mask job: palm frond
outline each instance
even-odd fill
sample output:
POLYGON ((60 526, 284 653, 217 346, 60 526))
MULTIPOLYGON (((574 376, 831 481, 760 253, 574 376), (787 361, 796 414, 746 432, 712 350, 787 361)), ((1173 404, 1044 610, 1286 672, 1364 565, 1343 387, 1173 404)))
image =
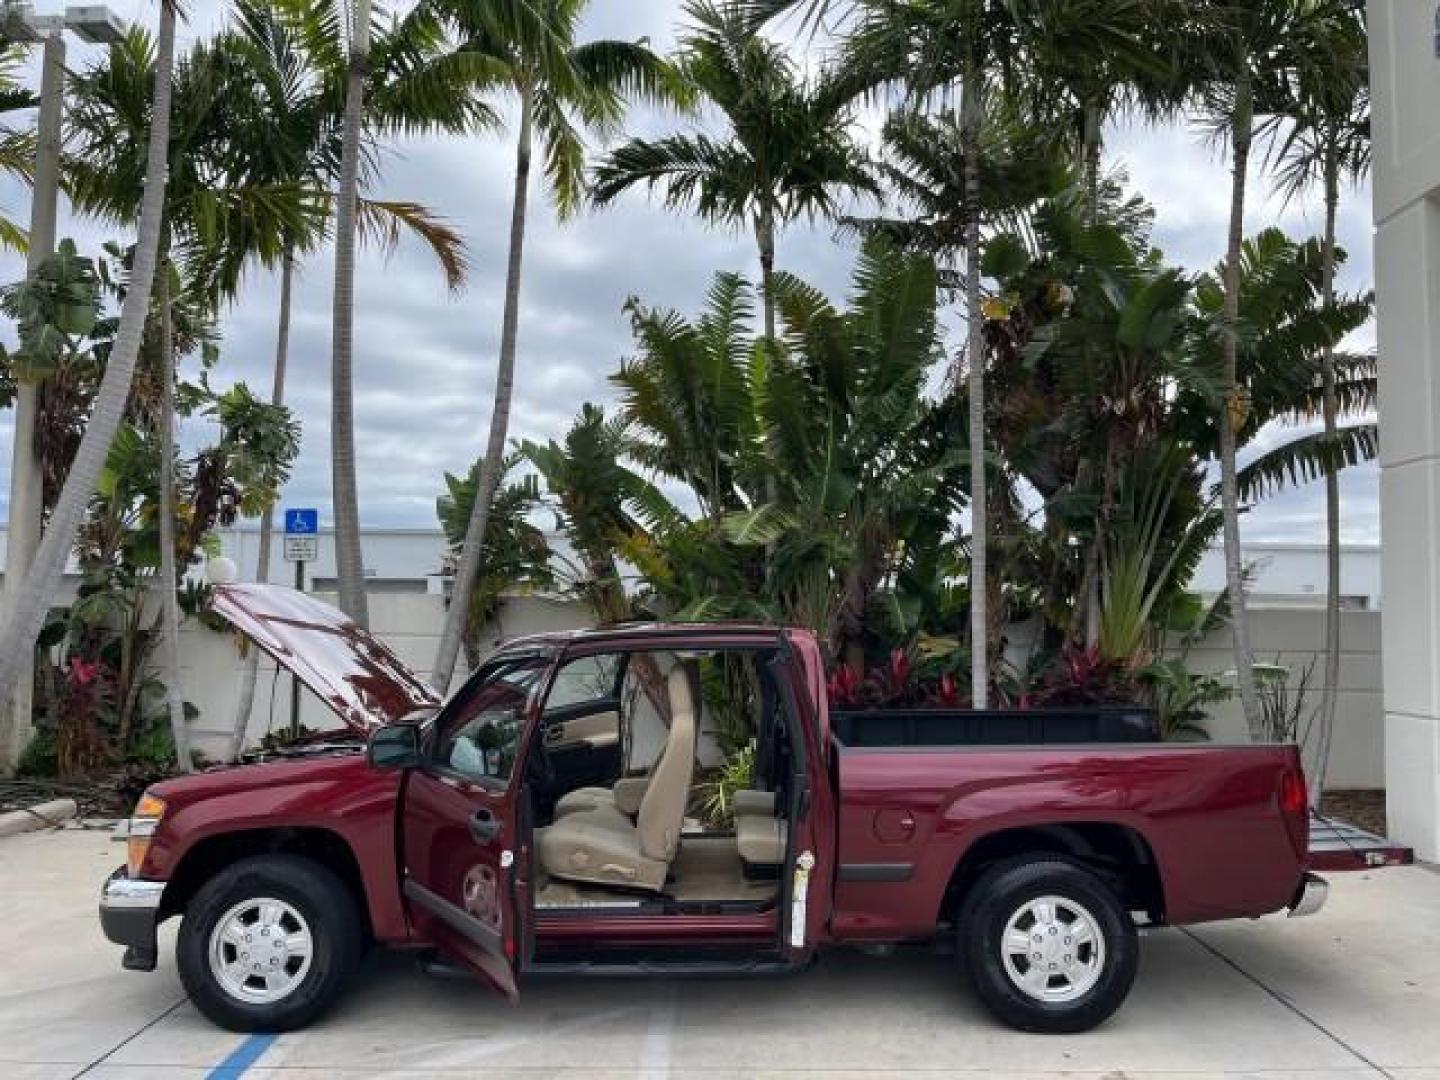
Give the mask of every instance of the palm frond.
POLYGON ((1239 470, 1237 476, 1241 498, 1251 502, 1283 488, 1298 486, 1320 478, 1332 471, 1336 472, 1376 459, 1379 453, 1378 426, 1372 423, 1341 426, 1332 442, 1323 432, 1302 435, 1268 451, 1239 470))

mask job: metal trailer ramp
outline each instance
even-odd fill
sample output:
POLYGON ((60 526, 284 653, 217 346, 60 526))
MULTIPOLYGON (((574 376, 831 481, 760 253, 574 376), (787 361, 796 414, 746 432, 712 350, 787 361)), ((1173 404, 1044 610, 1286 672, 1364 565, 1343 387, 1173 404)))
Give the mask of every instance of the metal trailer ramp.
POLYGON ((1312 811, 1309 836, 1309 869, 1334 872, 1355 871, 1391 866, 1408 865, 1414 862, 1413 849, 1340 820, 1325 817, 1312 811))

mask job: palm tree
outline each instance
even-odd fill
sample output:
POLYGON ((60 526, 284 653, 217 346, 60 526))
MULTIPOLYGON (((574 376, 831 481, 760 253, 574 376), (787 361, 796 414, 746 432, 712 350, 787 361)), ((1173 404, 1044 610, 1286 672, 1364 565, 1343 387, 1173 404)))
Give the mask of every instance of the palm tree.
POLYGON ((1244 424, 1250 407, 1237 371, 1242 253, 1248 170, 1257 132, 1257 117, 1274 116, 1276 85, 1298 69, 1295 42, 1306 39, 1306 27, 1315 19, 1315 0, 1273 0, 1259 5, 1243 0, 1205 0, 1193 6, 1198 21, 1189 30, 1182 78, 1196 88, 1202 109, 1218 139, 1224 139, 1230 151, 1232 178, 1226 255, 1222 380, 1224 391, 1219 420, 1219 449, 1226 583, 1232 605, 1232 640, 1240 699, 1252 736, 1259 736, 1259 700, 1254 676, 1239 525, 1239 499, 1236 458, 1238 429, 1244 424))
MULTIPOLYGON (((465 607, 468 615, 462 637, 467 667, 473 671, 481 661, 480 631, 502 613, 505 594, 517 591, 552 591, 555 585, 554 556, 542 531, 529 518, 541 499, 538 477, 528 473, 498 489, 492 502, 491 525, 485 536, 484 571, 468 598, 455 597, 451 603, 465 607)), ((436 510, 448 545, 447 562, 459 556, 478 487, 480 465, 477 461, 465 478, 445 473, 446 492, 437 499, 436 510)), ((513 455, 506 461, 506 475, 519 463, 519 455, 513 455)))
MULTIPOLYGON (((0 115, 34 108, 38 103, 36 96, 19 82, 28 53, 26 46, 14 43, 0 43, 0 115)), ((0 172, 26 183, 33 180, 36 134, 29 126, 13 127, 8 124, 0 124, 0 172)), ((19 252, 27 251, 28 241, 25 229, 5 215, 0 213, 0 247, 19 252)))
MULTIPOLYGON (((553 502, 558 526, 576 548, 580 566, 574 586, 603 625, 635 618, 635 610, 625 592, 616 550, 644 532, 644 526, 630 507, 664 498, 649 483, 621 462, 631 441, 626 417, 606 417, 601 408, 586 402, 561 443, 553 439, 542 445, 526 440, 519 449, 525 459, 541 476, 553 502)), ((667 514, 673 509, 666 502, 662 511, 667 514)))
POLYGON ((1016 61, 1021 54, 1029 24, 1019 0, 919 0, 899 6, 882 0, 856 0, 854 28, 844 46, 842 81, 857 93, 895 84, 902 86, 909 109, 924 110, 938 103, 951 109, 958 90, 961 151, 963 157, 966 345, 953 370, 957 391, 963 377, 968 385, 968 431, 971 477, 970 613, 971 695, 975 708, 987 707, 991 664, 987 644, 989 621, 987 610, 988 500, 986 495, 985 400, 982 282, 980 159, 986 116, 999 100, 1014 98, 1016 61))
MULTIPOLYGON (((1030 124, 1045 132, 1056 131, 1060 142, 1073 150, 1082 182, 1085 224, 1097 224, 1102 196, 1100 176, 1105 125, 1117 114, 1130 112, 1152 121, 1175 114, 1184 102, 1175 89, 1172 28, 1183 18, 1183 0, 1031 0, 1026 10, 1030 26, 1027 36, 1033 58, 1029 77, 1023 80, 1024 112, 1030 124)), ((1093 535, 1087 544, 1079 598, 1086 645, 1094 648, 1100 632, 1100 561, 1113 512, 1114 472, 1110 470, 1094 517, 1093 535)))
POLYGON ((1024 112, 1044 129, 1057 127, 1065 144, 1073 148, 1084 190, 1087 221, 1093 225, 1099 204, 1104 127, 1117 113, 1136 112, 1150 120, 1176 113, 1182 102, 1174 90, 1171 30, 1183 13, 1183 0, 1029 0, 1023 13, 1029 24, 1027 35, 1033 59, 1030 77, 1023 81, 1024 112))
MULTIPOLYGON (((243 72, 232 136, 240 167, 252 176, 322 194, 327 212, 306 234, 290 233, 278 238, 280 289, 271 402, 283 405, 287 374, 293 280, 302 257, 311 253, 328 232, 340 162, 347 68, 342 29, 331 0, 295 0, 278 7, 263 0, 236 0, 236 28, 216 45, 237 55, 243 72)), ((469 90, 481 78, 472 59, 457 53, 435 31, 433 13, 423 5, 378 32, 372 42, 361 150, 361 187, 374 174, 378 137, 404 131, 439 130, 455 133, 494 123, 494 115, 469 90)), ((402 228, 410 231, 433 251, 452 291, 464 285, 467 268, 463 244, 458 234, 418 203, 368 200, 362 193, 358 197, 357 222, 362 237, 392 249, 402 228)), ((252 650, 242 673, 231 743, 232 758, 242 750, 258 675, 258 654, 252 650)), ((269 580, 274 506, 266 506, 260 517, 256 581, 269 580)))
MULTIPOLYGON (((189 755, 182 742, 185 726, 179 663, 179 612, 176 588, 174 497, 175 309, 186 302, 207 314, 238 288, 240 269, 248 257, 274 261, 281 236, 315 231, 320 203, 294 184, 239 174, 233 150, 238 104, 249 81, 226 42, 219 40, 200 44, 174 67, 176 109, 173 113, 154 309, 160 458, 159 499, 160 560, 157 591, 161 608, 163 677, 181 768, 188 768, 189 755)), ((72 200, 79 211, 123 223, 131 220, 144 192, 143 153, 148 126, 146 91, 157 69, 149 35, 134 29, 97 66, 72 80, 72 155, 69 166, 72 200)))
POLYGON ((517 101, 515 165, 504 310, 490 430, 478 480, 479 486, 453 584, 455 601, 449 607, 429 679, 443 693, 452 678, 460 646, 466 607, 462 599, 470 595, 478 571, 491 503, 502 475, 515 371, 521 280, 533 148, 537 139, 541 145, 544 174, 559 213, 563 218, 577 210, 583 196, 585 151, 582 131, 586 126, 603 134, 614 129, 624 114, 627 98, 641 98, 659 102, 676 101, 677 91, 671 68, 642 44, 607 40, 576 43, 576 33, 588 0, 436 0, 465 49, 488 59, 495 85, 503 85, 517 101))
POLYGON ((23 667, 22 657, 30 656, 75 541, 76 533, 123 418, 149 314, 164 215, 175 34, 177 14, 175 0, 162 0, 150 113, 151 119, 137 238, 132 267, 133 283, 123 302, 118 330, 89 422, 26 578, 9 604, 0 631, 0 700, 10 700, 23 667))
POLYGON ((656 139, 635 138, 608 154, 595 168, 591 196, 598 205, 607 205, 634 186, 663 190, 667 208, 691 207, 709 221, 752 228, 758 248, 766 336, 775 338, 775 316, 772 292, 777 232, 797 217, 834 217, 844 195, 876 191, 864 157, 850 140, 850 105, 828 85, 805 86, 785 50, 752 32, 740 9, 724 0, 693 0, 685 7, 693 25, 681 48, 679 67, 685 79, 725 119, 729 137, 721 141, 702 131, 656 139))
POLYGON ((341 128, 341 149, 336 200, 335 263, 332 318, 331 427, 332 483, 339 607, 360 626, 369 625, 361 546, 354 437, 353 346, 355 253, 357 226, 357 208, 365 86, 371 31, 371 0, 340 0, 347 5, 349 46, 345 98, 341 128))
MULTIPOLYGON (((1370 152, 1367 34, 1364 6, 1351 0, 1330 0, 1326 19, 1311 26, 1322 37, 1305 45, 1317 55, 1298 69, 1283 109, 1292 126, 1278 149, 1281 185, 1291 198, 1318 184, 1322 190, 1324 210, 1322 303, 1328 308, 1334 302, 1336 262, 1336 221, 1342 182, 1356 182, 1369 171, 1370 152)), ((1340 528, 1339 461, 1328 461, 1324 467, 1326 518, 1327 573, 1325 655, 1320 706, 1317 714, 1318 746, 1312 788, 1316 801, 1322 793, 1333 734, 1340 673, 1340 528)), ((1339 449, 1337 415, 1339 411, 1334 343, 1326 345, 1322 361, 1323 431, 1328 448, 1339 449)))

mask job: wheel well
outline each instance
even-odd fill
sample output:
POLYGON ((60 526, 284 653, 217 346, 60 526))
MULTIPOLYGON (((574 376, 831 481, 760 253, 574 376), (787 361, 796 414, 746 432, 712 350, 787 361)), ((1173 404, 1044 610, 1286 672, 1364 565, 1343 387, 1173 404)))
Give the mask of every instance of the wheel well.
POLYGON ((241 859, 260 854, 285 853, 310 859, 330 869, 354 896, 367 936, 370 932, 368 908, 360 868, 352 850, 343 838, 328 829, 303 827, 248 830, 211 837, 197 843, 188 850, 170 878, 164 892, 160 918, 183 913, 192 897, 214 874, 241 859))
POLYGON ((1004 830, 986 835, 973 843, 964 853, 953 872, 942 901, 939 921, 953 921, 968 889, 989 867, 1004 860, 1027 854, 1056 854, 1089 867, 1114 885, 1129 910, 1146 912, 1152 923, 1164 922, 1164 894, 1158 868, 1149 844, 1140 833, 1126 826, 1101 822, 1084 822, 1004 830))

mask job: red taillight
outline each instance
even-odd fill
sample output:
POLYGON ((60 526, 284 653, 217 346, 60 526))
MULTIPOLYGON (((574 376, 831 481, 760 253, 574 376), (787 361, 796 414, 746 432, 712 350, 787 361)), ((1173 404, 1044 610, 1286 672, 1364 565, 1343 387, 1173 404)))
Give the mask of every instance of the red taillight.
POLYGON ((1282 776, 1280 790, 1280 808, 1284 813, 1297 815, 1306 814, 1308 807, 1308 796, 1304 774, 1298 770, 1287 770, 1282 776))

